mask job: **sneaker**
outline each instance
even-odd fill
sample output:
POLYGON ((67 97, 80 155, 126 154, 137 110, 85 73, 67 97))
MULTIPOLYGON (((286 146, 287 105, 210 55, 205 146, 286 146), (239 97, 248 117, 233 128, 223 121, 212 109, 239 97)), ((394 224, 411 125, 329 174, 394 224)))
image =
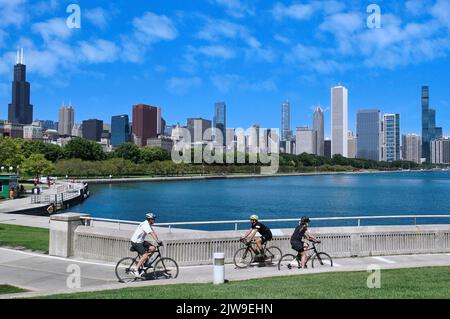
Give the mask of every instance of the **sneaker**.
POLYGON ((131 274, 133 274, 136 278, 140 278, 141 276, 141 275, 138 270, 133 269, 131 270, 131 274))

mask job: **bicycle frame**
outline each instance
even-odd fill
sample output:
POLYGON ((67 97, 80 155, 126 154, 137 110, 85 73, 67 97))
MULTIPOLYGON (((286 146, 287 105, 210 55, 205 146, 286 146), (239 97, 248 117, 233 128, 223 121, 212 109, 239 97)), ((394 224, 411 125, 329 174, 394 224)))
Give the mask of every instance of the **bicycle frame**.
MULTIPOLYGON (((142 267, 145 271, 152 267, 152 265, 156 263, 162 256, 159 246, 156 246, 156 249, 153 255, 147 258, 149 259, 153 257, 154 257, 152 261, 146 267, 144 262, 144 264, 142 267)), ((135 258, 135 263, 139 261, 142 257, 138 252, 137 255, 135 258)), ((148 261, 149 260, 145 261, 148 262, 148 261)))

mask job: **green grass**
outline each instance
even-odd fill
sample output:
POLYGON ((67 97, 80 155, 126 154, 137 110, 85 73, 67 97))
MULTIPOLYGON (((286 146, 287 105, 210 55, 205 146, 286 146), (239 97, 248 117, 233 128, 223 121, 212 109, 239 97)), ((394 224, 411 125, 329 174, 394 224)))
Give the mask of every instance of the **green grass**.
POLYGON ((49 230, 44 228, 39 228, 22 226, 14 225, 0 224, 0 246, 6 246, 18 248, 19 247, 29 249, 35 251, 48 252, 49 234, 49 230))
POLYGON ((57 295, 46 297, 52 299, 56 298, 61 299, 77 298, 88 299, 111 299, 124 298, 128 299, 145 298, 203 299, 217 298, 230 299, 264 299, 318 298, 322 299, 339 298, 357 298, 361 299, 392 298, 406 299, 411 298, 450 298, 450 267, 429 267, 408 269, 386 270, 381 270, 381 289, 367 289, 367 279, 369 274, 365 272, 341 272, 293 276, 276 277, 229 282, 223 285, 203 284, 184 284, 153 286, 134 288, 128 288, 105 291, 57 295))
POLYGON ((19 293, 23 292, 27 292, 28 291, 17 287, 16 287, 8 285, 0 285, 0 295, 5 294, 19 293))

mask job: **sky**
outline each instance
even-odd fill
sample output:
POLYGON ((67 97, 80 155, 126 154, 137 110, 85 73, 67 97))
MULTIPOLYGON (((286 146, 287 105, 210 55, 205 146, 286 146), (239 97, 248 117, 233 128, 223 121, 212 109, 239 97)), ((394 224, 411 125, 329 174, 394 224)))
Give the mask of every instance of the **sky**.
POLYGON ((57 120, 59 106, 70 101, 75 110, 75 122, 97 117, 110 124, 112 115, 131 114, 133 104, 142 103, 162 107, 162 114, 168 124, 185 124, 187 117, 213 118, 214 102, 225 101, 227 105, 227 126, 247 128, 256 123, 267 128, 280 128, 281 104, 287 98, 291 104, 291 127, 312 125, 312 113, 315 105, 320 104, 325 110, 325 134, 330 137, 330 88, 341 83, 349 89, 349 128, 354 130, 357 109, 378 108, 384 113, 401 113, 401 133, 421 133, 421 115, 420 94, 422 85, 430 85, 431 106, 437 110, 437 125, 444 127, 444 134, 450 135, 450 0, 368 1, 328 1, 208 0, 172 0, 64 1, 0 0, 0 119, 7 119, 7 106, 11 101, 11 83, 17 48, 24 48, 28 80, 31 84, 31 101, 34 106, 34 118, 57 120), (67 9, 72 3, 80 7, 80 28, 73 28, 73 11, 67 9), (367 6, 377 4, 381 11, 379 28, 374 28, 374 16, 367 6))

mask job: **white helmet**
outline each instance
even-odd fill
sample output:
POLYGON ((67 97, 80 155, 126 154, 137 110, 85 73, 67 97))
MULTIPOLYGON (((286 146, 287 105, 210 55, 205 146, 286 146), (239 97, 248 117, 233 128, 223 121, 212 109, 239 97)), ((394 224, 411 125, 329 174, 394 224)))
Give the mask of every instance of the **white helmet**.
POLYGON ((149 219, 156 219, 156 215, 150 212, 149 211, 146 215, 146 218, 149 219))

